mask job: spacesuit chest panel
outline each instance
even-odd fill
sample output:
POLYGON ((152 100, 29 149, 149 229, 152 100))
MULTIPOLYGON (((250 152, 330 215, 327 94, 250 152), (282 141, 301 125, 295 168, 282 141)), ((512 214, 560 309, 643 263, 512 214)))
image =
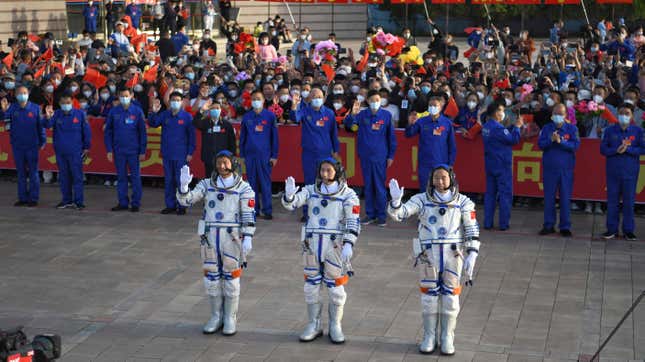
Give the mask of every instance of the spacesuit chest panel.
POLYGON ((209 187, 205 198, 203 219, 208 222, 218 224, 222 224, 222 226, 239 226, 240 222, 240 218, 239 214, 240 210, 240 194, 235 187, 230 189, 224 189, 209 187))

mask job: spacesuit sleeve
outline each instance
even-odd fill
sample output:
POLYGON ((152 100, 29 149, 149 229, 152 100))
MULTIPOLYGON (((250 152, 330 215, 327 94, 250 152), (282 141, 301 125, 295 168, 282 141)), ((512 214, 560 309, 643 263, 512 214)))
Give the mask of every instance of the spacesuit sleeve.
POLYGON ((241 234, 244 236, 253 236, 256 230, 255 223, 255 193, 250 185, 246 184, 243 190, 240 195, 240 203, 241 225, 241 234))
POLYGON ((464 245, 467 251, 468 252, 473 251, 478 252, 480 247, 479 234, 479 227, 476 216, 475 205, 469 198, 463 196, 464 200, 461 205, 462 216, 462 220, 464 231, 464 245))
POLYGON ((398 207, 394 207, 390 201, 388 204, 388 213, 394 220, 399 221, 403 221, 412 216, 420 212, 423 207, 423 202, 418 196, 422 194, 419 194, 412 197, 409 201, 404 204, 400 204, 398 207))
POLYGON ((356 244, 358 237, 360 233, 360 201, 357 195, 353 191, 351 196, 344 201, 343 204, 345 231, 343 238, 343 243, 348 242, 354 245, 356 244))
POLYGON ((306 203, 309 198, 309 190, 304 186, 301 190, 294 195, 292 200, 287 200, 285 195, 281 199, 282 206, 290 211, 292 211, 302 206, 306 203))
POLYGON ((205 198, 207 190, 207 183, 210 182, 210 179, 204 179, 196 185, 194 189, 186 193, 182 193, 177 190, 176 195, 179 204, 185 207, 189 207, 205 198))

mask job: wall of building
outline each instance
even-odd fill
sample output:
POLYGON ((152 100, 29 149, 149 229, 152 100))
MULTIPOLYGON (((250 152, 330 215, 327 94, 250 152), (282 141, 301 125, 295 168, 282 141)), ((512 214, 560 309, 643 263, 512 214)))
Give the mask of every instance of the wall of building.
POLYGON ((41 34, 49 31, 55 34, 57 39, 63 39, 66 37, 67 27, 66 5, 64 0, 50 1, 52 0, 34 1, 15 1, 0 0, 0 39, 4 42, 10 38, 15 38, 16 33, 23 30, 27 31, 31 33, 41 34))

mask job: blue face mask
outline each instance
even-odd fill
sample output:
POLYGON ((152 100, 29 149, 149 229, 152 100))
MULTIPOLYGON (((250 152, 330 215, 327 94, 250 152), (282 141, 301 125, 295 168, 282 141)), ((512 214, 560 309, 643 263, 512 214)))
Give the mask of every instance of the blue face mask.
POLYGON ((416 98, 416 94, 414 90, 412 89, 410 89, 407 94, 408 97, 411 98, 416 98))
POLYGON ((631 119, 630 116, 626 115, 618 115, 618 120, 620 125, 623 126, 627 126, 631 123, 631 119))
POLYGON ((559 125, 565 122, 565 117, 561 115, 553 115, 552 118, 553 122, 558 125, 559 125))
POLYGON ((194 80, 195 76, 195 74, 193 73, 187 73, 185 74, 187 79, 192 80, 190 81, 194 80))
POLYGON ((210 113, 211 118, 216 119, 218 119, 221 113, 221 109, 212 109, 211 108, 210 113))
POLYGON ((5 89, 9 90, 13 90, 15 87, 15 82, 5 82, 4 85, 5 89))
POLYGON ((381 104, 380 102, 370 102, 369 105, 371 110, 376 111, 380 108, 381 104))
POLYGON ((425 96, 427 94, 430 92, 431 88, 427 86, 423 86, 422 85, 421 90, 425 96))
POLYGON ((312 100, 311 105, 316 108, 318 108, 322 106, 323 104, 323 99, 321 98, 315 98, 313 99, 312 100))
POLYGON ((263 104, 264 102, 260 100, 253 100, 252 103, 252 108, 258 110, 256 109, 261 109, 263 108, 263 104))
POLYGON ((66 112, 66 113, 71 111, 72 109, 72 104, 61 104, 60 107, 62 111, 66 112))
POLYGON ((128 106, 129 105, 131 101, 129 97, 120 97, 119 100, 122 106, 128 106))
POLYGON ((16 98, 19 103, 26 103, 28 100, 28 94, 19 94, 15 96, 17 97, 16 98))
POLYGON ((181 101, 171 101, 170 103, 170 107, 172 111, 179 111, 181 108, 181 101))

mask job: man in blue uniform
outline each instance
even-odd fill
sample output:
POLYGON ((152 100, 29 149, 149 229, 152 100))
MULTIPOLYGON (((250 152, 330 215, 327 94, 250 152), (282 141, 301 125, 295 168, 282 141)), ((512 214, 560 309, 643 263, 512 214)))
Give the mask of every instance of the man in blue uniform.
POLYGON ((433 97, 429 100, 428 107, 429 116, 418 119, 415 111, 409 117, 409 124, 405 130, 405 137, 412 137, 419 134, 418 162, 418 168, 419 190, 424 190, 428 183, 429 174, 436 166, 441 164, 453 166, 456 158, 456 146, 453 126, 451 120, 441 113, 441 105, 439 97, 433 97))
POLYGON ((173 92, 170 97, 170 109, 159 113, 161 109, 161 102, 157 99, 153 101, 152 112, 149 117, 149 126, 155 128, 162 126, 161 137, 161 152, 163 160, 165 187, 165 203, 166 207, 161 211, 162 215, 176 212, 180 216, 186 213, 186 208, 178 204, 176 197, 176 193, 180 183, 180 176, 181 168, 191 161, 193 153, 196 147, 195 129, 192 124, 192 118, 191 114, 181 109, 183 97, 181 93, 177 92, 173 92))
POLYGON ((13 206, 23 206, 34 207, 38 205, 39 193, 38 157, 39 149, 45 148, 46 140, 44 122, 41 118, 39 106, 28 101, 29 97, 28 89, 24 86, 17 86, 16 91, 16 103, 9 104, 5 97, 0 102, 1 109, 0 120, 4 120, 6 127, 10 132, 10 138, 18 179, 18 200, 13 206), (29 186, 27 186, 27 178, 29 178, 29 186))
MULTIPOLYGON (((333 157, 337 159, 340 146, 334 112, 323 105, 324 101, 324 95, 321 89, 317 88, 313 88, 311 92, 312 101, 309 105, 301 101, 300 94, 294 94, 290 118, 296 122, 301 124, 302 167, 304 176, 304 184, 309 185, 314 183, 316 179, 318 166, 321 161, 333 157)), ((303 205, 303 222, 307 220, 308 205, 303 205)))
POLYGON ((638 126, 633 124, 633 113, 631 105, 625 104, 618 109, 618 119, 619 123, 606 128, 603 134, 600 150, 602 155, 606 156, 607 198, 607 217, 606 222, 607 230, 602 236, 606 239, 611 239, 617 236, 619 221, 619 202, 621 198, 623 202, 622 209, 623 217, 622 228, 625 238, 631 241, 636 239, 634 232, 634 204, 636 187, 640 168, 640 155, 645 154, 645 144, 643 130, 638 126))
POLYGON ((351 113, 345 118, 345 126, 354 131, 358 131, 358 155, 360 159, 362 175, 364 180, 364 191, 366 210, 366 216, 361 222, 365 224, 375 223, 379 226, 384 227, 386 223, 386 208, 387 196, 385 187, 386 169, 392 165, 397 143, 393 124, 391 120, 391 113, 384 109, 381 109, 380 96, 377 90, 371 90, 368 94, 369 108, 360 112, 360 102, 356 101, 353 106, 351 113))
POLYGON ((127 210, 131 204, 130 212, 138 212, 140 208, 142 189, 139 162, 144 159, 147 143, 146 126, 142 109, 132 103, 132 93, 130 89, 124 88, 119 91, 119 105, 112 108, 108 114, 105 125, 104 139, 108 160, 115 163, 117 174, 118 205, 112 208, 112 211, 118 211, 127 210), (131 203, 128 197, 128 169, 130 173, 130 181, 132 185, 132 194, 131 203))
POLYGON ((136 29, 139 29, 140 20, 141 16, 141 12, 134 0, 131 0, 129 5, 127 5, 125 11, 125 15, 127 15, 131 18, 132 22, 132 26, 136 29))
POLYGON ((45 112, 47 121, 46 128, 53 128, 53 141, 59 173, 59 183, 62 199, 57 208, 62 209, 74 207, 79 210, 84 209, 83 161, 90 150, 91 130, 83 111, 72 108, 72 98, 70 94, 64 94, 60 100, 60 110, 54 111, 52 106, 47 105, 45 112))
POLYGON ((85 6, 83 10, 83 15, 85 22, 85 30, 91 33, 96 33, 97 29, 97 20, 99 13, 98 6, 94 5, 92 0, 90 0, 85 6))
POLYGON ((544 235, 555 233, 556 209, 555 204, 557 192, 559 196, 560 221, 559 226, 560 234, 565 237, 571 237, 570 209, 575 163, 575 154, 580 144, 577 127, 566 121, 567 111, 565 105, 560 103, 554 106, 552 113, 552 122, 545 125, 541 130, 538 142, 539 147, 543 150, 544 198, 544 225, 539 234, 544 235))
POLYGON ((262 91, 257 90, 252 93, 251 99, 252 103, 252 110, 246 113, 243 118, 240 130, 240 156, 244 159, 248 181, 256 194, 256 200, 261 201, 255 203, 256 215, 261 209, 264 220, 272 220, 271 187, 271 171, 277 162, 279 148, 277 122, 274 114, 264 108, 264 97, 262 91), (257 197, 260 192, 262 197, 257 197))
POLYGON ((512 187, 513 183, 512 172, 512 147, 520 142, 520 129, 523 124, 522 118, 518 117, 516 122, 509 130, 502 125, 505 115, 505 107, 497 103, 492 103, 487 110, 488 121, 483 125, 482 134, 484 143, 486 180, 484 229, 492 229, 496 205, 499 202, 499 229, 503 231, 509 229, 510 213, 512 202, 512 187))

